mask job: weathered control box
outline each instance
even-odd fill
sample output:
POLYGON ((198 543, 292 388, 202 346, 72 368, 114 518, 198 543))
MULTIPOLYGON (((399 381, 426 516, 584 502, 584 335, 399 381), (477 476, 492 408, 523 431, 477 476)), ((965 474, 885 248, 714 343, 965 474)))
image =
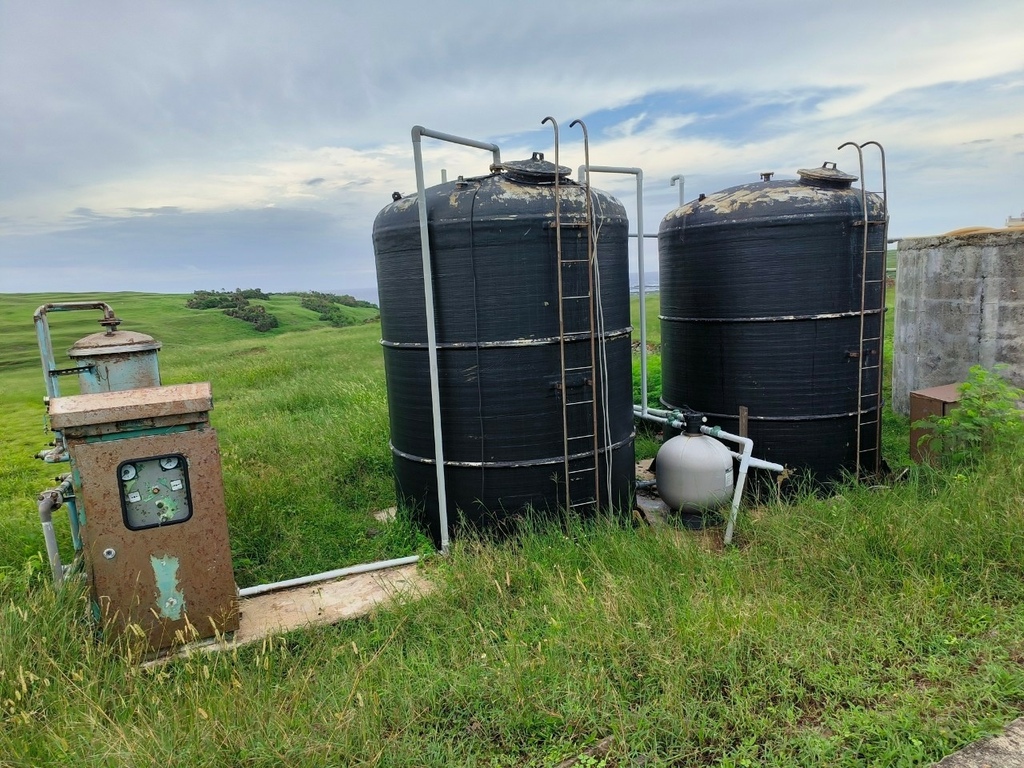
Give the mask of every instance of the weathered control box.
POLYGON ((237 592, 233 577, 217 435, 208 422, 213 402, 209 382, 97 392, 50 399, 48 408, 51 428, 61 431, 70 456, 76 496, 79 500, 82 546, 95 611, 105 627, 116 634, 125 633, 132 624, 142 629, 154 650, 235 630, 238 626, 237 592))

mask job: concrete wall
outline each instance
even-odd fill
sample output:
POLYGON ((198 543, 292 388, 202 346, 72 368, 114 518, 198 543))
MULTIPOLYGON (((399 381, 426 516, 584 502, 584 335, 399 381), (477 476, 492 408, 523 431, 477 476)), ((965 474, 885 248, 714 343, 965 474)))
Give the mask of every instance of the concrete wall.
POLYGON ((898 413, 909 415, 909 393, 914 390, 963 381, 972 365, 979 364, 990 369, 999 362, 1009 365, 1008 376, 1016 386, 1024 386, 1024 230, 989 230, 901 240, 898 247, 892 407, 898 413))

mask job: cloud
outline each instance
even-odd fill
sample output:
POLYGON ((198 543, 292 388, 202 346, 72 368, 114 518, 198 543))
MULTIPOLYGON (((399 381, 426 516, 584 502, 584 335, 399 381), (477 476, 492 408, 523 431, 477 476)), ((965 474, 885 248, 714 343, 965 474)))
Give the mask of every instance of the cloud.
MULTIPOLYGON (((373 283, 369 241, 373 218, 396 189, 407 195, 414 190, 409 129, 415 123, 500 144, 506 160, 551 150, 552 130, 539 121, 549 113, 562 121, 562 164, 582 163, 581 135, 568 121, 586 119, 594 164, 644 167, 650 225, 678 201, 669 177, 684 173, 689 196, 755 180, 763 169, 786 175, 828 159, 850 169, 857 158, 834 148, 847 139, 879 139, 889 151, 893 230, 913 234, 976 223, 998 224, 1022 206, 1018 179, 1024 176, 1020 119, 1024 106, 1024 40, 1011 19, 1017 8, 1010 0, 968 4, 946 0, 846 4, 788 0, 764 4, 725 0, 714 3, 596 2, 554 4, 523 0, 512 14, 500 6, 449 2, 365 4, 310 2, 98 5, 42 0, 29 6, 7 4, 0 12, 0 287, 39 288, 48 283, 30 267, 41 254, 57 260, 70 285, 152 286, 158 268, 146 254, 162 254, 181 267, 172 277, 160 270, 160 286, 228 274, 249 257, 267 285, 316 284, 324 273, 373 283)), ((488 172, 489 153, 425 140, 423 146, 427 180, 488 172)), ((603 175, 599 184, 627 200, 633 193, 632 179, 603 175)), ((877 168, 868 166, 869 183, 877 185, 877 168)))

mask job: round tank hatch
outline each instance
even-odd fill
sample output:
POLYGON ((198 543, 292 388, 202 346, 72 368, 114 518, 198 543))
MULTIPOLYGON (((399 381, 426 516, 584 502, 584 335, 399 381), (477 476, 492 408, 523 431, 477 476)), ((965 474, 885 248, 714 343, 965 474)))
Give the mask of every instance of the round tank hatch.
POLYGON ((820 168, 808 169, 799 169, 797 172, 802 183, 823 188, 848 189, 859 178, 839 170, 834 162, 824 162, 820 168))
POLYGON ((532 159, 506 162, 502 164, 502 168, 509 178, 519 181, 531 183, 554 183, 556 176, 560 179, 566 179, 571 172, 570 168, 563 166, 557 166, 553 163, 544 159, 543 153, 534 152, 532 159))
POLYGON ((77 358, 145 352, 159 350, 162 344, 149 335, 137 332, 116 330, 110 333, 99 332, 80 339, 68 350, 68 355, 73 358, 77 358))

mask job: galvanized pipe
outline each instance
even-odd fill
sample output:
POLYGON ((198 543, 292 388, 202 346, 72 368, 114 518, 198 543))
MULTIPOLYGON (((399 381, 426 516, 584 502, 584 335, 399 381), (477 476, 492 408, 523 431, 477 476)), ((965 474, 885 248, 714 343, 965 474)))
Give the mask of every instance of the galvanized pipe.
POLYGON ((41 493, 38 497, 38 508, 48 559, 51 569, 54 585, 58 587, 63 584, 63 568, 52 519, 52 511, 60 505, 60 498, 58 493, 52 489, 41 493))
POLYGON ((671 177, 670 185, 675 186, 678 179, 679 183, 679 207, 684 206, 684 199, 685 177, 681 174, 676 174, 671 177))
POLYGON ((410 556, 384 561, 371 562, 310 575, 246 588, 238 590, 239 597, 244 598, 290 588, 329 581, 352 575, 382 570, 414 563, 420 561, 420 556, 410 556))
POLYGON ((70 476, 66 476, 61 484, 55 488, 49 489, 39 494, 37 498, 39 515, 44 537, 48 560, 50 565, 54 584, 58 587, 62 585, 64 578, 63 567, 52 519, 52 512, 60 507, 64 502, 65 495, 70 495, 72 487, 70 476))
POLYGON ((425 136, 447 142, 492 151, 493 167, 500 166, 500 151, 496 144, 477 141, 431 130, 417 125, 411 129, 417 190, 417 203, 419 216, 429 368, 432 414, 434 429, 434 445, 438 499, 441 552, 447 552, 449 545, 448 516, 440 404, 440 395, 435 312, 429 232, 421 142, 421 137, 425 136))
MULTIPOLYGON (((637 247, 639 278, 641 355, 641 418, 645 418, 647 413, 648 386, 647 381, 646 302, 645 271, 644 266, 644 243, 645 237, 637 237, 637 247)), ((636 175, 637 193, 637 233, 644 233, 643 214, 643 170, 635 167, 591 166, 581 166, 578 174, 581 179, 585 177, 589 184, 589 174, 594 172, 636 175)))
POLYGON ((44 304, 37 308, 33 317, 37 335, 44 375, 44 381, 48 397, 60 397, 59 388, 56 378, 51 374, 57 367, 53 352, 52 342, 47 317, 48 313, 54 311, 68 311, 98 309, 103 310, 104 318, 99 322, 111 330, 121 323, 114 314, 112 307, 104 302, 61 302, 44 304))

